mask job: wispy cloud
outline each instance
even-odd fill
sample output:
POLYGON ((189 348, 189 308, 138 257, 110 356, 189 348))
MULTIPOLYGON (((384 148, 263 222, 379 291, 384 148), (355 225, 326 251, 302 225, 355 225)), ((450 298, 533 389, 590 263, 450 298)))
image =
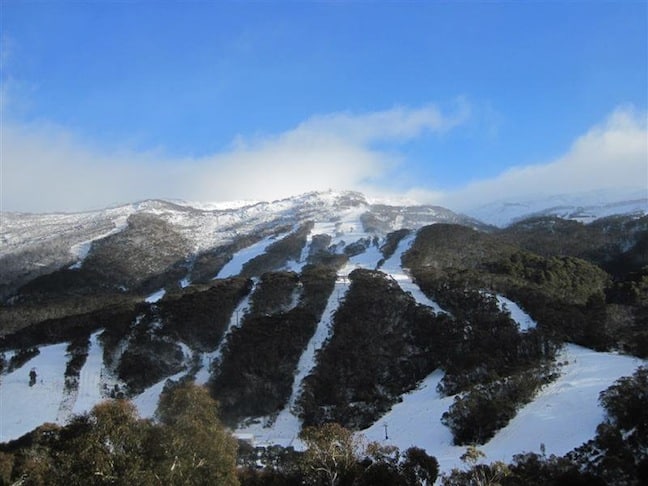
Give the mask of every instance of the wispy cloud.
POLYGON ((420 108, 397 107, 389 110, 360 114, 336 113, 311 117, 293 129, 280 134, 253 138, 237 137, 229 151, 200 158, 170 158, 158 153, 136 153, 122 150, 108 154, 59 127, 48 125, 24 125, 5 123, 3 134, 2 160, 3 164, 2 196, 4 208, 8 210, 41 211, 90 209, 117 203, 156 197, 214 201, 232 199, 274 199, 312 190, 337 189, 363 189, 369 187, 398 162, 398 156, 373 147, 377 142, 403 142, 426 134, 445 132, 465 122, 469 116, 468 104, 460 102, 455 112, 448 114, 431 105, 420 108))
POLYGON ((630 107, 620 107, 610 114, 604 122, 592 128, 574 141, 565 154, 545 163, 510 168, 495 178, 473 182, 456 191, 441 193, 427 193, 424 188, 411 190, 419 200, 441 204, 456 209, 465 210, 499 200, 520 200, 546 196, 590 191, 629 188, 645 188, 648 197, 648 140, 647 113, 638 111, 630 107))

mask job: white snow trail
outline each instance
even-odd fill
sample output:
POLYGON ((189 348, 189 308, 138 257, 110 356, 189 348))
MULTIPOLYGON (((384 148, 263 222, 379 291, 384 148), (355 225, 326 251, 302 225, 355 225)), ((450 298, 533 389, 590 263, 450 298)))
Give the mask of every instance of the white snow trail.
POLYGON ((438 304, 422 292, 418 285, 413 282, 408 270, 403 267, 401 262, 403 254, 411 247, 416 235, 412 234, 403 238, 399 243, 396 250, 393 255, 382 264, 379 269, 393 278, 399 285, 404 292, 409 292, 418 303, 433 309, 435 313, 447 313, 438 304))

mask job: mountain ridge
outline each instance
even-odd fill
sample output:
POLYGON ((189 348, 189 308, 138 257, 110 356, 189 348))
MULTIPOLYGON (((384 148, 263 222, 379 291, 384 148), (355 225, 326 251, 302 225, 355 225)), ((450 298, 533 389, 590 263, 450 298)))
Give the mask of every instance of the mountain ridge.
MULTIPOLYGON (((497 455, 498 448, 489 445, 522 410, 526 410, 561 373, 553 369, 563 346, 574 356, 573 343, 591 348, 591 353, 615 351, 637 356, 615 369, 627 370, 640 365, 648 355, 648 277, 643 269, 648 263, 648 216, 622 216, 589 224, 552 217, 535 218, 501 230, 433 206, 402 207, 369 203, 360 193, 310 193, 299 197, 223 210, 197 210, 164 201, 147 201, 97 215, 28 217, 26 222, 14 221, 2 235, 9 244, 0 256, 1 262, 14 262, 13 274, 5 272, 0 321, 2 364, 0 392, 24 401, 34 392, 24 379, 27 368, 52 366, 52 375, 39 370, 56 399, 28 412, 61 423, 73 413, 85 411, 94 401, 115 395, 131 397, 143 413, 153 415, 157 398, 168 381, 194 380, 205 385, 221 403, 225 421, 236 430, 256 436, 259 442, 293 445, 302 425, 336 420, 349 427, 373 432, 408 394, 428 388, 428 377, 435 377, 436 394, 425 394, 427 405, 445 407, 439 426, 456 441, 443 467, 456 466, 461 442, 475 440, 497 455), (500 405, 495 409, 480 407, 486 394, 500 405), (471 425, 477 416, 485 425, 477 430, 471 425), (49 266, 28 265, 49 260, 49 266)), ((17 417, 2 416, 5 441, 29 430, 17 417)), ((550 452, 579 446, 562 442, 547 446, 550 452)), ((600 392, 617 377, 611 375, 597 384, 600 392)), ((588 408, 593 424, 599 408, 588 408)), ((12 400, 8 409, 21 410, 12 400)))

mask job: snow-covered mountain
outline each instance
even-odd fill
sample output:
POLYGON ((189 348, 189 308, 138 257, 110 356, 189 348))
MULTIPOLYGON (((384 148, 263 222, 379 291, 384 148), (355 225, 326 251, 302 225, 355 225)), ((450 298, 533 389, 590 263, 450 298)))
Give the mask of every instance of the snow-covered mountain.
POLYGON ((628 214, 642 215, 648 213, 648 187, 622 190, 601 190, 546 196, 530 196, 522 198, 503 199, 470 209, 467 213, 479 220, 500 227, 504 227, 512 223, 526 218, 542 216, 556 216, 588 223, 600 218, 613 215, 628 214))
POLYGON ((49 273, 66 265, 80 266, 90 251, 93 243, 121 233, 135 217, 151 216, 167 226, 186 246, 179 256, 190 259, 214 248, 233 243, 242 235, 266 236, 281 226, 291 227, 310 220, 326 222, 333 236, 338 235, 338 240, 354 238, 366 227, 370 235, 382 235, 400 228, 416 229, 425 225, 439 222, 464 224, 476 227, 485 226, 478 221, 443 208, 432 206, 390 206, 382 204, 369 204, 362 194, 351 192, 331 192, 311 193, 287 199, 270 202, 243 202, 208 204, 194 204, 151 200, 94 212, 45 214, 3 213, 0 236, 0 295, 10 293, 19 285, 38 275, 49 273), (353 227, 357 230, 356 234, 350 231, 353 227))
MULTIPOLYGON (((621 282, 631 282, 645 257, 648 223, 634 215, 618 229, 600 228, 601 244, 593 237, 591 247, 577 249, 591 261, 576 259, 565 244, 559 257, 530 255, 522 241, 473 219, 439 207, 371 204, 361 194, 350 192, 309 193, 280 201, 197 207, 178 202, 150 201, 82 214, 3 214, 0 236, 0 352, 0 441, 13 440, 44 422, 65 423, 73 414, 84 413, 101 400, 117 396, 131 397, 143 417, 153 417, 160 394, 168 380, 192 379, 208 386, 220 403, 225 419, 240 435, 253 436, 256 443, 300 446, 298 435, 303 424, 332 419, 363 431, 367 438, 406 447, 417 445, 438 458, 443 471, 457 466, 464 448, 453 444, 453 433, 441 418, 458 397, 468 396, 475 384, 456 381, 463 374, 475 381, 492 363, 469 346, 481 346, 475 330, 486 322, 529 355, 543 347, 525 367, 555 364, 558 372, 528 401, 518 403, 517 414, 482 445, 487 460, 509 460, 517 452, 545 449, 547 453, 564 454, 593 436, 604 415, 597 394, 644 363, 619 315, 633 315, 640 304, 614 302, 617 342, 571 329, 561 329, 566 343, 550 341, 556 333, 554 318, 543 311, 550 298, 561 302, 555 313, 579 311, 587 318, 590 299, 602 293, 612 266, 621 282), (453 356, 474 352, 476 364, 455 365, 453 356), (568 293, 553 279, 575 279, 568 293), (447 349, 462 341, 463 351, 447 349), (555 357, 546 349, 560 347, 555 357), (581 346, 591 342, 598 351, 581 346), (30 384, 31 369, 37 378, 30 384)), ((514 380, 522 366, 508 364, 497 372, 514 380)), ((620 213, 636 212, 646 200, 616 206, 620 213)), ((614 206, 606 206, 604 214, 614 214, 614 206)), ((547 206, 542 214, 559 214, 547 206)))

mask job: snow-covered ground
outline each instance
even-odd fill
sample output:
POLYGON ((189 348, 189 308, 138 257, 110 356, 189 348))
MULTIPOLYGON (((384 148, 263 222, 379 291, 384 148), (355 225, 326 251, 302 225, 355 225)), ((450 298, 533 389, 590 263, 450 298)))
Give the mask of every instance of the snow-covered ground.
POLYGON ((162 299, 167 291, 165 289, 161 289, 146 297, 145 302, 150 303, 155 303, 162 299))
MULTIPOLYGON (((513 420, 480 449, 486 456, 484 462, 500 460, 509 462, 515 454, 523 452, 540 452, 543 443, 547 454, 562 455, 594 437, 597 425, 604 420, 604 411, 598 404, 598 395, 620 377, 630 375, 645 362, 639 359, 613 353, 601 353, 568 343, 558 356, 558 362, 566 362, 561 371, 562 375, 554 382, 546 386, 533 401, 522 408, 513 420)), ((465 448, 452 445, 451 432, 440 422, 441 416, 453 402, 453 397, 441 397, 435 388, 444 374, 437 370, 425 380, 417 390, 403 396, 403 401, 395 405, 392 410, 363 432, 368 440, 391 444, 403 449, 413 446, 424 448, 438 459, 442 472, 461 465, 460 456, 465 452, 465 448), (385 440, 384 424, 387 425, 389 439, 385 440)))
POLYGON ((40 347, 40 354, 34 357, 21 367, 3 376, 0 385, 0 442, 11 440, 19 437, 46 422, 55 422, 59 411, 59 407, 63 398, 67 343, 52 345, 40 347), (29 373, 31 369, 35 369, 37 376, 36 382, 33 386, 29 387, 29 373))
POLYGON ((183 371, 172 376, 163 379, 140 394, 132 399, 133 404, 135 405, 141 418, 152 418, 156 412, 160 395, 163 390, 165 385, 168 380, 178 380, 187 373, 183 371))
POLYGON ((263 254, 270 245, 286 236, 288 233, 277 236, 270 236, 265 238, 258 242, 235 253, 232 258, 219 272, 216 278, 222 279, 236 276, 240 274, 244 265, 257 256, 263 254))
POLYGON ((445 311, 434 301, 425 295, 420 289, 412 280, 407 270, 403 268, 401 262, 403 254, 410 248, 415 238, 414 233, 404 238, 400 241, 394 254, 381 265, 380 270, 391 276, 405 292, 409 292, 412 296, 419 304, 427 306, 433 309, 435 313, 445 313, 445 311))
POLYGON ((72 414, 81 414, 89 412, 94 406, 105 398, 102 393, 103 359, 103 349, 98 338, 102 331, 98 331, 91 335, 87 359, 80 372, 78 392, 76 400, 72 410, 72 414))

